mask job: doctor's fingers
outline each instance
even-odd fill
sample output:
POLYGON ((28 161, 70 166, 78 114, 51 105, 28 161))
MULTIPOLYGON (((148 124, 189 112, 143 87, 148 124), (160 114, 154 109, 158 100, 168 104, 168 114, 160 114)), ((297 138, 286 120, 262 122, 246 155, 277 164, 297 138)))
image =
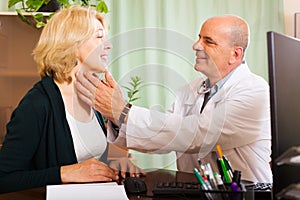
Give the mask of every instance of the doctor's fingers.
POLYGON ((104 81, 100 81, 97 87, 97 89, 95 93, 96 102, 97 101, 102 101, 109 100, 107 101, 111 102, 112 98, 113 95, 116 90, 115 88, 110 87, 110 85, 109 85, 105 82, 104 81), (101 99, 104 98, 103 100, 101 99))
POLYGON ((118 160, 117 160, 110 165, 110 167, 118 169, 121 171, 121 175, 124 179, 125 178, 127 173, 131 176, 129 177, 139 177, 141 175, 146 175, 142 169, 137 166, 133 163, 132 163, 131 159, 127 158, 122 158, 118 160))
POLYGON ((75 84, 76 90, 77 88, 79 98, 87 104, 91 106, 94 106, 95 97, 94 96, 89 90, 82 86, 82 84, 80 82, 76 81, 75 84))
POLYGON ((89 82, 88 84, 88 82, 86 83, 84 82, 89 89, 92 89, 98 86, 99 82, 101 81, 100 77, 96 76, 98 75, 92 72, 84 72, 83 75, 86 81, 87 79, 89 82), (92 85, 94 86, 89 85, 90 82, 92 85))
POLYGON ((146 173, 140 168, 132 163, 127 165, 128 169, 127 169, 130 175, 130 177, 140 177, 142 174, 142 176, 146 176, 146 173))
POLYGON ((114 79, 110 73, 110 72, 106 70, 104 73, 105 73, 105 78, 107 81, 107 83, 111 86, 109 87, 115 88, 117 85, 116 81, 114 79))
POLYGON ((133 171, 129 169, 131 168, 130 167, 131 161, 127 158, 122 158, 118 160, 114 163, 117 163, 117 165, 113 167, 111 164, 111 167, 119 169, 121 172, 121 176, 124 178, 126 178, 126 173, 129 172, 131 177, 132 176, 133 176, 131 172, 133 171))
POLYGON ((78 86, 82 86, 77 88, 81 91, 81 93, 90 94, 94 95, 97 88, 97 86, 101 79, 95 74, 91 72, 85 72, 83 73, 77 73, 75 74, 76 78, 76 87, 78 86))
POLYGON ((81 166, 82 171, 89 173, 89 176, 96 178, 97 176, 98 178, 105 177, 113 180, 117 180, 119 177, 115 174, 115 170, 111 168, 104 163, 103 163, 96 159, 92 158, 78 164, 81 166))
POLYGON ((108 83, 111 87, 115 88, 115 91, 119 93, 119 95, 123 96, 122 95, 122 91, 121 88, 118 84, 114 79, 110 73, 111 72, 105 71, 105 77, 108 83))
POLYGON ((96 94, 98 96, 102 96, 108 98, 109 100, 113 100, 112 97, 118 99, 118 100, 122 100, 123 98, 123 94, 121 89, 117 83, 115 81, 114 85, 113 83, 114 87, 111 87, 111 86, 108 82, 100 81, 97 87, 96 94))

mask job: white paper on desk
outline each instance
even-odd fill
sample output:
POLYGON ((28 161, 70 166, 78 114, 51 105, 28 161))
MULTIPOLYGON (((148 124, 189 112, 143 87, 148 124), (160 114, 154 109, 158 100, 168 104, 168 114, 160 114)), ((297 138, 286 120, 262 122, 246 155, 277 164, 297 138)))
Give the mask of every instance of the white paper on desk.
POLYGON ((119 185, 116 183, 94 183, 90 184, 74 184, 52 185, 48 185, 46 191, 46 200, 86 200, 84 199, 93 200, 128 200, 125 190, 123 185, 119 185))
POLYGON ((296 164, 300 164, 300 155, 296 156, 295 156, 291 158, 290 157, 290 162, 296 164))

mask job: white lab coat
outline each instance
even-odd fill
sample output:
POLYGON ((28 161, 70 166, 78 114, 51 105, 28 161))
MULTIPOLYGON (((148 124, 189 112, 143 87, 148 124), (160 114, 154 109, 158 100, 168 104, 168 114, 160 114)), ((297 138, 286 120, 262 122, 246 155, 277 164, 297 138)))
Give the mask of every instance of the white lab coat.
POLYGON ((171 108, 167 113, 163 113, 135 106, 132 106, 128 118, 127 125, 122 125, 117 138, 113 129, 109 128, 108 135, 108 139, 115 144, 124 146, 145 152, 154 153, 166 153, 172 151, 177 151, 177 166, 179 170, 184 171, 192 172, 193 168, 198 166, 198 158, 202 159, 202 163, 209 162, 215 171, 217 170, 215 153, 215 145, 219 144, 227 157, 231 163, 233 169, 242 171, 242 179, 258 182, 272 182, 272 175, 269 163, 271 159, 271 140, 270 117, 269 86, 265 80, 251 72, 245 62, 237 68, 219 91, 209 100, 201 114, 200 109, 204 98, 204 94, 197 94, 204 78, 200 78, 181 88, 178 92, 174 103, 171 108))

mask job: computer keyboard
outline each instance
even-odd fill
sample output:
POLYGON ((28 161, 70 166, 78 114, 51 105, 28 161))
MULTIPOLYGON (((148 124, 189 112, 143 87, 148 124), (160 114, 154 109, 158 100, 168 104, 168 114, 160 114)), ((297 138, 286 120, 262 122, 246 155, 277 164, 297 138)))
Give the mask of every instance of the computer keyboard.
POLYGON ((253 189, 254 189, 255 200, 271 200, 272 198, 272 187, 273 187, 272 183, 257 183, 255 184, 253 189))
MULTIPOLYGON (((217 199, 213 197, 217 196, 215 195, 233 195, 233 193, 230 189, 226 190, 203 190, 198 182, 159 182, 154 185, 152 192, 154 196, 163 196, 161 195, 167 196, 194 196, 201 197, 204 199, 208 196, 213 198, 208 198, 209 199, 217 199)), ((239 191, 234 194, 236 194, 242 198, 238 198, 238 199, 242 199, 243 195, 246 191, 245 188, 244 188, 239 191)))
POLYGON ((254 186, 254 190, 257 191, 269 191, 267 190, 271 191, 272 189, 272 183, 256 183, 254 186))
MULTIPOLYGON (((154 186, 152 191, 155 196, 194 196, 200 197, 207 198, 206 194, 217 195, 223 195, 221 196, 227 195, 232 196, 233 192, 231 191, 229 186, 226 186, 227 190, 216 190, 210 191, 206 190, 202 190, 201 185, 197 182, 157 182, 154 186)), ((253 188, 254 190, 255 199, 263 199, 265 200, 272 199, 272 184, 270 183, 256 183, 253 188)), ((246 191, 245 187, 242 187, 239 193, 240 198, 237 199, 243 199, 243 195, 245 195, 246 191)))
POLYGON ((154 187, 152 192, 153 192, 154 195, 171 194, 200 194, 204 193, 202 192, 200 184, 196 182, 158 182, 154 187))

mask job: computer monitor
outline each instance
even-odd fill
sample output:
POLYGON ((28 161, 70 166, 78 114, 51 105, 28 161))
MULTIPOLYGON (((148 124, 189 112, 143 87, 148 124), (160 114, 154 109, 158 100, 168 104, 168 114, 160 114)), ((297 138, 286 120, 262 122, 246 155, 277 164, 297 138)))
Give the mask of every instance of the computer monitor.
POLYGON ((274 32, 268 32, 267 36, 268 58, 269 72, 270 94, 271 112, 272 149, 273 190, 275 195, 277 193, 291 184, 300 182, 300 167, 293 165, 286 165, 278 166, 275 162, 276 159, 291 147, 300 145, 300 40, 295 38, 274 32))

